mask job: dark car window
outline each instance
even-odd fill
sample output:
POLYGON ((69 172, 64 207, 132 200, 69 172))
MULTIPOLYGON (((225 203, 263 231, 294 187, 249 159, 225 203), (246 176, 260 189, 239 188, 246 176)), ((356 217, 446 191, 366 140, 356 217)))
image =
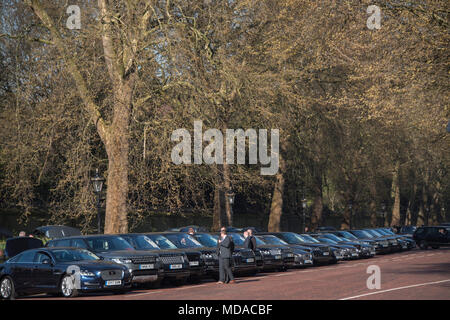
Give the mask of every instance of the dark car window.
POLYGON ((58 245, 56 246, 63 247, 69 247, 71 246, 71 242, 70 244, 71 240, 69 239, 65 239, 67 240, 59 240, 57 241, 58 245))
POLYGON ((124 238, 129 242, 139 249, 145 249, 160 250, 160 249, 154 241, 148 237, 144 235, 139 235, 137 236, 125 236, 124 238))
POLYGON ((197 234, 193 236, 203 245, 207 247, 213 247, 217 246, 217 239, 211 235, 209 234, 197 234))
POLYGON ((87 249, 88 248, 85 242, 83 241, 85 240, 79 239, 72 239, 70 246, 72 247, 81 248, 87 249))
POLYGON ((288 244, 284 241, 274 236, 268 235, 266 236, 259 236, 255 237, 258 239, 258 238, 265 242, 266 244, 277 245, 286 245, 288 244))
POLYGON ((20 256, 16 262, 21 263, 33 263, 35 254, 36 251, 32 250, 34 251, 27 251, 21 254, 20 256))
POLYGON ((94 238, 90 238, 86 239, 87 243, 88 243, 90 248, 91 248, 95 251, 105 251, 128 250, 134 250, 134 249, 126 240, 121 237, 92 237, 94 238))
POLYGON ((192 237, 186 234, 167 234, 164 236, 168 239, 179 248, 196 248, 203 247, 199 242, 192 237))
POLYGON ((177 249, 177 248, 170 240, 165 237, 161 235, 153 235, 149 234, 148 237, 156 243, 159 248, 164 249, 177 249))
POLYGON ((100 258, 91 252, 87 250, 81 249, 76 250, 64 249, 55 249, 57 250, 52 250, 52 252, 57 262, 70 262, 88 260, 99 260, 100 258))
POLYGON ((45 253, 41 252, 37 252, 34 258, 34 262, 37 263, 42 263, 44 259, 48 259, 51 260, 51 257, 45 253))

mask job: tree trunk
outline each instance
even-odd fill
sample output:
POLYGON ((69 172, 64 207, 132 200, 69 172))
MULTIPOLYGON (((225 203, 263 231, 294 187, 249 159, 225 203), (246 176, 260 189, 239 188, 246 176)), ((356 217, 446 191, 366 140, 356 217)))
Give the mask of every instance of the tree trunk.
POLYGON ((341 229, 343 230, 347 230, 351 229, 351 213, 350 209, 346 206, 344 210, 344 212, 342 218, 341 229))
POLYGON ((130 116, 132 92, 132 82, 124 82, 116 92, 113 121, 109 130, 106 136, 106 149, 108 156, 108 164, 107 191, 105 221, 105 233, 128 233, 127 208, 128 187, 129 153, 129 138, 128 129, 130 116))
POLYGON ((268 226, 268 232, 277 232, 281 231, 280 229, 280 225, 283 207, 284 178, 283 173, 284 175, 284 161, 280 154, 279 158, 280 164, 279 170, 276 176, 276 181, 274 187, 270 212, 268 226))
POLYGON ((222 203, 221 198, 220 183, 216 180, 214 191, 214 201, 213 218, 213 222, 212 226, 211 231, 215 232, 219 231, 222 225, 222 203))
POLYGON ((369 204, 370 220, 371 227, 375 228, 376 226, 377 228, 377 202, 376 204, 377 195, 376 186, 374 181, 371 182, 369 187, 371 195, 371 199, 369 204))
POLYGON ((231 189, 231 183, 230 178, 229 165, 224 162, 223 167, 223 179, 224 179, 223 183, 224 187, 224 195, 225 204, 226 222, 226 226, 232 226, 233 224, 233 214, 231 205, 227 196, 227 192, 232 190, 231 189))
POLYGON ((393 175, 392 188, 392 193, 394 198, 394 202, 392 210, 392 213, 391 226, 396 226, 400 225, 400 195, 399 176, 399 172, 400 170, 399 165, 399 161, 397 161, 395 167, 393 175))
POLYGON ((313 189, 315 194, 312 213, 311 220, 311 230, 316 230, 316 229, 322 222, 323 205, 322 190, 322 174, 321 170, 319 170, 315 172, 314 186, 313 189))

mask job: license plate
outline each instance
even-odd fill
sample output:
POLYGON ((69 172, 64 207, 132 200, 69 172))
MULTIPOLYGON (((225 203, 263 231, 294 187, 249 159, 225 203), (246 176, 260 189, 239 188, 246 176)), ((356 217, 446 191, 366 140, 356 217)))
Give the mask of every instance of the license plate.
POLYGON ((358 254, 356 253, 352 253, 352 256, 358 256, 358 254))
POLYGON ((181 269, 182 268, 182 264, 173 264, 172 266, 171 264, 169 268, 172 269, 181 269))
POLYGON ((122 285, 120 284, 122 283, 121 280, 110 280, 105 282, 106 286, 122 285))
POLYGON ((154 268, 154 264, 142 264, 144 265, 140 265, 139 268, 139 269, 144 270, 148 269, 152 269, 154 268))
POLYGON ((312 260, 305 260, 304 263, 307 264, 312 264, 313 263, 312 260))
POLYGON ((330 252, 323 252, 323 256, 324 254, 325 256, 330 254, 328 253, 330 252))
POLYGON ((382 245, 384 247, 388 247, 388 245, 384 245, 386 244, 382 245))
POLYGON ((250 263, 254 262, 254 258, 250 258, 246 259, 247 264, 248 263, 250 263))
POLYGON ((370 254, 375 255, 377 253, 375 251, 371 251, 370 254))
POLYGON ((277 255, 276 254, 275 259, 281 259, 281 255, 277 255))
POLYGON ((293 257, 293 254, 289 254, 286 256, 290 257, 293 257))
POLYGON ((188 263, 191 265, 189 266, 198 266, 199 264, 199 262, 197 261, 192 261, 188 263))

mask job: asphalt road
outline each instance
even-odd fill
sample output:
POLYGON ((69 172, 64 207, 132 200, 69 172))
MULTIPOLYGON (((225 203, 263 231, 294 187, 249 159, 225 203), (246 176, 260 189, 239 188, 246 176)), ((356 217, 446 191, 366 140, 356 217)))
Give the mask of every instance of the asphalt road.
MULTIPOLYGON (((168 286, 151 290, 134 290, 125 294, 117 295, 108 294, 83 296, 75 298, 75 300, 159 300, 247 300, 251 299, 264 300, 331 299, 335 300, 342 299, 350 300, 355 299, 411 299, 450 300, 450 248, 434 250, 414 250, 406 252, 377 256, 369 259, 340 262, 336 265, 295 269, 284 272, 262 273, 252 277, 237 278, 237 284, 219 285, 212 281, 205 281, 199 284, 179 287, 172 287, 168 286), (366 269, 371 265, 379 266, 381 273, 381 289, 368 289, 366 283, 369 276, 366 269)), ((41 295, 24 299, 65 299, 41 295)))

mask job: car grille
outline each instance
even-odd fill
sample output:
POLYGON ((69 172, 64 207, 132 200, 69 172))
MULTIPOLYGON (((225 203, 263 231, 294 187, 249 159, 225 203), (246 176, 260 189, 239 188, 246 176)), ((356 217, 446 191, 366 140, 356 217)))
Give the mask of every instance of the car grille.
POLYGON ((188 258, 189 262, 195 261, 199 261, 199 266, 200 264, 200 254, 188 253, 186 253, 186 254, 188 258))
POLYGON ((138 257, 130 257, 131 260, 133 264, 138 264, 155 263, 156 261, 156 260, 154 256, 140 256, 138 257))
POLYGON ((183 256, 179 255, 161 255, 160 257, 163 264, 181 264, 185 261, 184 260, 183 256))
POLYGON ((155 275, 157 272, 157 270, 133 270, 133 276, 140 276, 151 275, 155 275))
POLYGON ((322 256, 322 251, 320 249, 316 249, 312 251, 313 256, 318 257, 318 256, 322 256))
POLYGON ((254 255, 255 254, 251 251, 244 250, 240 251, 241 256, 244 257, 253 257, 254 255))
POLYGON ((104 270, 106 271, 101 271, 100 275, 103 280, 118 280, 122 279, 123 275, 123 271, 121 270, 104 270))

